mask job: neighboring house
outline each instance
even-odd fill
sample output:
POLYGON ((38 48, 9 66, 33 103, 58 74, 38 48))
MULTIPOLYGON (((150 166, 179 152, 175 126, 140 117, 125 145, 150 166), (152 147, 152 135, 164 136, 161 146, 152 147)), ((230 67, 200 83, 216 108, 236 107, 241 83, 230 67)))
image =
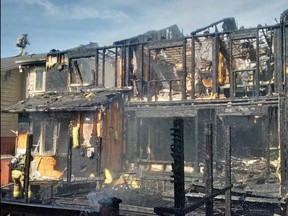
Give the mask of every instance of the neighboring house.
MULTIPOLYGON (((1 58, 1 110, 2 110, 15 103, 26 98, 30 94, 46 90, 44 85, 43 87, 43 76, 45 76, 45 68, 46 54, 32 54, 32 55, 9 57, 5 58, 1 58), (31 83, 28 86, 27 83, 31 83)), ((15 142, 17 127, 18 123, 17 122, 18 117, 15 115, 7 113, 1 113, 1 154, 15 154, 15 142)))

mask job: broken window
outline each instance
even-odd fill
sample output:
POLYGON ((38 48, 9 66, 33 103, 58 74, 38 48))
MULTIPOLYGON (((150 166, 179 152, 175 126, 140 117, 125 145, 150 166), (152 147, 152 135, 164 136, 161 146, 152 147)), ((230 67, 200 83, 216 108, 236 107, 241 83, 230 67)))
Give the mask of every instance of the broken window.
POLYGON ((70 71, 71 73, 71 79, 70 84, 76 84, 82 86, 86 86, 95 84, 95 57, 91 57, 87 58, 71 59, 71 66, 72 70, 70 71))
POLYGON ((54 155, 56 152, 56 146, 58 142, 59 133, 58 120, 56 117, 49 117, 48 114, 37 114, 32 116, 32 130, 33 136, 32 153, 36 154, 47 155, 54 155))
POLYGON ((35 91, 44 91, 44 70, 42 69, 39 69, 35 70, 35 91))

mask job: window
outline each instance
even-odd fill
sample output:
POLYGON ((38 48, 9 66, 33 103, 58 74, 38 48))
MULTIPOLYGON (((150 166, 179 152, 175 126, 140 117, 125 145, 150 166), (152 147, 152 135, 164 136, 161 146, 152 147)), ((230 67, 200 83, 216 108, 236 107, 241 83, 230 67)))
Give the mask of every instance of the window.
POLYGON ((50 117, 44 114, 37 114, 39 115, 34 115, 32 118, 32 128, 33 138, 32 153, 36 154, 47 155, 55 155, 56 151, 56 147, 58 140, 59 133, 58 128, 58 119, 54 117, 50 117))
POLYGON ((85 58, 73 59, 71 62, 71 80, 70 84, 75 84, 87 86, 87 85, 91 85, 95 83, 95 57, 91 57, 89 58, 85 58))
POLYGON ((37 91, 45 91, 45 80, 44 80, 45 78, 44 73, 45 73, 43 69, 39 69, 35 70, 35 79, 34 90, 37 91))

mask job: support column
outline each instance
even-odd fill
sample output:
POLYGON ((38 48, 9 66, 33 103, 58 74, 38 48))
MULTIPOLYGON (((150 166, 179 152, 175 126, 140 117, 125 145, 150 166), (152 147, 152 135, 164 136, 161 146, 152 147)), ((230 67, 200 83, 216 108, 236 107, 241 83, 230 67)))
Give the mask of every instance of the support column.
POLYGON ((259 77, 260 69, 259 54, 259 29, 257 30, 256 43, 256 65, 255 78, 254 76, 255 80, 255 96, 258 97, 259 95, 259 77))
POLYGON ((103 48, 103 52, 102 67, 102 86, 105 87, 105 54, 106 50, 104 49, 103 48))
POLYGON ((288 164, 288 154, 287 150, 288 146, 288 134, 287 136, 288 125, 287 120, 288 122, 288 110, 287 112, 288 106, 288 100, 286 97, 280 96, 279 97, 278 120, 278 136, 280 148, 280 164, 281 188, 281 194, 282 196, 286 195, 288 188, 287 189, 288 179, 288 175, 287 170, 288 164))
POLYGON ((117 83, 118 73, 118 49, 116 46, 115 51, 115 70, 114 75, 115 77, 114 86, 117 87, 117 83))
POLYGON ((196 75, 195 66, 196 66, 195 61, 195 38, 196 37, 192 36, 191 41, 191 99, 195 99, 195 73, 196 75))
POLYGON ((231 38, 229 40, 229 52, 230 50, 229 55, 229 74, 230 90, 230 98, 234 98, 235 96, 235 85, 234 85, 235 83, 233 70, 232 65, 233 57, 232 46, 232 42, 233 42, 231 38))
POLYGON ((33 143, 33 135, 31 134, 29 134, 28 137, 26 148, 25 165, 24 182, 25 201, 27 203, 28 203, 29 195, 29 179, 30 181, 29 177, 30 173, 31 157, 31 150, 33 143))
POLYGON ((187 75, 186 66, 186 40, 185 38, 183 42, 182 57, 182 100, 186 100, 187 96, 186 98, 186 79, 187 75))
POLYGON ((95 86, 97 87, 99 84, 98 78, 99 76, 99 51, 97 48, 96 52, 95 65, 95 86))
POLYGON ((71 185, 71 181, 72 167, 72 152, 73 140, 73 136, 72 132, 73 128, 73 121, 71 121, 69 127, 69 140, 67 154, 67 185, 71 185))
MULTIPOLYGON (((212 138, 213 140, 212 125, 210 124, 206 124, 205 127, 204 131, 205 135, 205 170, 204 174, 205 178, 205 192, 206 196, 210 196, 213 192, 213 147, 212 138)), ((206 216, 210 216, 213 215, 213 199, 212 199, 206 202, 206 216)))
MULTIPOLYGON (((225 154, 225 181, 226 187, 231 185, 231 127, 229 126, 225 126, 224 131, 224 136, 225 154)), ((225 192, 225 216, 231 216, 231 188, 225 192)))
POLYGON ((219 56, 219 39, 217 34, 215 34, 215 36, 212 43, 213 43, 212 56, 212 62, 213 60, 212 67, 212 93, 213 95, 218 93, 218 74, 219 56))
MULTIPOLYGON (((171 134, 173 137, 173 142, 171 146, 171 155, 173 158, 172 168, 173 176, 172 176, 174 183, 174 206, 175 208, 184 209, 185 205, 185 197, 184 176, 184 122, 183 118, 176 117, 173 121, 173 127, 171 130, 174 132, 171 134)), ((180 213, 174 215, 178 216, 184 216, 184 213, 180 213)))
POLYGON ((195 141, 194 139, 195 143, 195 169, 194 169, 197 174, 200 173, 200 169, 199 165, 200 161, 199 156, 199 110, 196 110, 195 121, 195 141))

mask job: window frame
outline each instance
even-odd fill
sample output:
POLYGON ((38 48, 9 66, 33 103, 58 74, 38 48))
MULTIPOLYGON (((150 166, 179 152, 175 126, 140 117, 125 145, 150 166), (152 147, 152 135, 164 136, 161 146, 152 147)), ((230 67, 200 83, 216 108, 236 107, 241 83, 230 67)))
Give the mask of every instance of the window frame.
POLYGON ((35 69, 34 67, 33 73, 34 77, 33 82, 33 89, 35 93, 42 93, 46 91, 46 71, 44 67, 36 67, 35 69), (37 71, 42 71, 42 83, 41 87, 43 88, 40 89, 36 89, 37 83, 37 71))
POLYGON ((39 149, 35 153, 33 148, 32 153, 33 155, 48 156, 55 156, 57 151, 57 143, 58 145, 60 130, 59 132, 60 127, 59 126, 59 122, 57 118, 53 116, 40 116, 36 115, 35 117, 33 114, 32 119, 32 133, 34 136, 34 132, 33 130, 34 126, 34 122, 40 122, 40 130, 39 139, 36 144, 35 146, 35 144, 32 146, 39 149), (46 126, 47 120, 53 121, 53 135, 52 133, 53 139, 52 137, 53 146, 51 151, 45 151, 45 138, 48 137, 46 133, 47 129, 46 126), (55 130, 56 132, 56 140, 55 137, 55 130), (39 142, 39 146, 38 143, 38 141, 39 142))

